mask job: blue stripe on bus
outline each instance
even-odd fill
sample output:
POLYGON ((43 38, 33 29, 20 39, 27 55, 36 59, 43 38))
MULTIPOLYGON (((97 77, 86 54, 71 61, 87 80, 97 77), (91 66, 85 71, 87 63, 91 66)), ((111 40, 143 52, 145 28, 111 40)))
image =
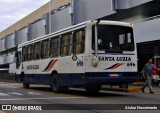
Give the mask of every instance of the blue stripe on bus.
MULTIPOLYGON (((138 80, 138 76, 137 73, 120 73, 118 77, 113 77, 109 76, 109 73, 102 72, 100 73, 89 73, 83 74, 85 73, 71 74, 58 74, 60 84, 64 86, 69 86, 84 85, 88 83, 94 83, 111 84, 130 83, 134 82, 138 80)), ((51 75, 49 74, 42 74, 44 75, 36 74, 30 74, 26 75, 27 79, 26 77, 26 81, 27 83, 36 84, 46 84, 50 85, 51 83, 51 75)), ((20 77, 19 78, 20 80, 20 77)))

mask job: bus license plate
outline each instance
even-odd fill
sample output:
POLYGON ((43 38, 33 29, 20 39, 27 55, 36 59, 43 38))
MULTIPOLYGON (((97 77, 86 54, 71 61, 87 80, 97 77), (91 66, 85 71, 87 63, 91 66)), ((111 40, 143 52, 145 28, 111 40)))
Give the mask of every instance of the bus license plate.
POLYGON ((118 77, 120 75, 116 73, 113 74, 110 74, 111 77, 118 77))

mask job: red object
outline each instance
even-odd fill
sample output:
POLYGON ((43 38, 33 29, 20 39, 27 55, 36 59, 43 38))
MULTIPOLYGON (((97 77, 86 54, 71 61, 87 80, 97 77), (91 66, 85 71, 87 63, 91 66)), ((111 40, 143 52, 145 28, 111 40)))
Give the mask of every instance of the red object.
POLYGON ((154 69, 152 73, 152 75, 158 75, 159 72, 157 72, 159 71, 154 69))

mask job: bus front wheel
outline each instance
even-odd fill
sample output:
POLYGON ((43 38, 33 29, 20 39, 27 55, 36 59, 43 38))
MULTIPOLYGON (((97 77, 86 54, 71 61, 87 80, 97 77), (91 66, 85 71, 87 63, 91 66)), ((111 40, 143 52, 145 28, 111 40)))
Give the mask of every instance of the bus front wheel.
POLYGON ((61 91, 62 90, 59 82, 58 75, 59 74, 56 73, 52 74, 52 81, 51 79, 52 83, 51 85, 53 92, 57 93, 61 91))
POLYGON ((26 82, 26 78, 24 74, 23 76, 23 88, 29 88, 30 86, 30 84, 26 82))

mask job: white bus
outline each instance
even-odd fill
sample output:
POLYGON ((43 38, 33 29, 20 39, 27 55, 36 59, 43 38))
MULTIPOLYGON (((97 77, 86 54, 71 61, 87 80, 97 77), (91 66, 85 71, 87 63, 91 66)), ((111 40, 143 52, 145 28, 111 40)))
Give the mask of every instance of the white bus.
POLYGON ((137 54, 134 37, 134 33, 131 24, 127 23, 110 21, 96 21, 89 21, 61 30, 39 38, 29 41, 19 45, 17 49, 16 55, 17 59, 16 64, 16 75, 22 80, 24 88, 29 88, 30 84, 46 84, 51 86, 54 92, 59 92, 71 86, 84 86, 87 92, 98 92, 103 84, 119 85, 131 83, 137 81, 138 78, 137 73, 137 54))

